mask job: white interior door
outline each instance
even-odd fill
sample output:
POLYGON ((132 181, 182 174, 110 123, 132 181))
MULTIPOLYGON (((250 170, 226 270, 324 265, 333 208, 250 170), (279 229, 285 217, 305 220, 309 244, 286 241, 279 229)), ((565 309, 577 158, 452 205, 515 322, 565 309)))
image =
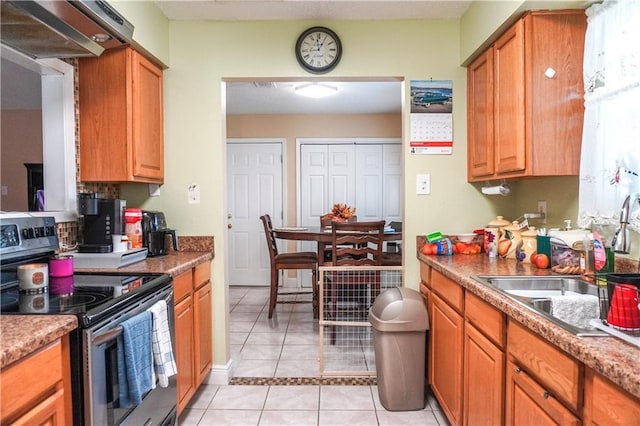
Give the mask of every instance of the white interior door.
POLYGON ((227 143, 227 155, 228 233, 228 273, 229 285, 245 285, 268 286, 270 281, 270 262, 263 225, 259 217, 264 214, 270 214, 275 228, 282 225, 283 210, 283 184, 282 143, 233 143, 227 143))

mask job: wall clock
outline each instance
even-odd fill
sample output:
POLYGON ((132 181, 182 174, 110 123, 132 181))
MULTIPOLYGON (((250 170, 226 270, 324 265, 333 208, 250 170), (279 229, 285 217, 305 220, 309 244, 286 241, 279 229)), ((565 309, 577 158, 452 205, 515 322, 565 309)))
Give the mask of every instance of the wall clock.
POLYGON ((327 73, 336 67, 340 61, 342 54, 342 47, 341 42, 336 33, 327 28, 318 26, 307 29, 299 36, 296 43, 295 52, 297 60, 304 69, 312 73, 319 74, 327 73))

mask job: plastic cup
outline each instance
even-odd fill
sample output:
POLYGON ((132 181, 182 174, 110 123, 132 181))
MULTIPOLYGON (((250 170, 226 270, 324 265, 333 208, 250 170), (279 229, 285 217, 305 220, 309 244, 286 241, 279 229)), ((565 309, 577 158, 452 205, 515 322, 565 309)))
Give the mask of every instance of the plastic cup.
POLYGON ((614 289, 610 304, 610 308, 607 317, 608 324, 617 327, 625 329, 640 329, 640 311, 638 308, 638 288, 630 284, 617 284, 614 289))

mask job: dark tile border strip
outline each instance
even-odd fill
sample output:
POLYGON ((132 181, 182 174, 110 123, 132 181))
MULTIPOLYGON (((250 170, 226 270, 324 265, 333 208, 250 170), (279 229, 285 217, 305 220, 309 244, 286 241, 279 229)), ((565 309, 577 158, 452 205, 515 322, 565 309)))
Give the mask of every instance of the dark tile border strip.
POLYGON ((377 381, 375 377, 235 377, 230 380, 230 385, 263 385, 267 386, 272 385, 289 386, 312 385, 334 385, 357 386, 365 386, 376 385, 377 381))

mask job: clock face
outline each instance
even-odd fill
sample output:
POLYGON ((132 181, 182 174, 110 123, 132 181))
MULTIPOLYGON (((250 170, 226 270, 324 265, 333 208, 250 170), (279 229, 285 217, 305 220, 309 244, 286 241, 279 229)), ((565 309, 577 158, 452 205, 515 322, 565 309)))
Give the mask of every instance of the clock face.
POLYGON ((304 31, 297 40, 295 52, 296 52, 296 57, 301 66, 310 72, 319 74, 328 72, 335 68, 341 59, 342 51, 341 41, 335 33, 326 27, 313 27, 304 31))

